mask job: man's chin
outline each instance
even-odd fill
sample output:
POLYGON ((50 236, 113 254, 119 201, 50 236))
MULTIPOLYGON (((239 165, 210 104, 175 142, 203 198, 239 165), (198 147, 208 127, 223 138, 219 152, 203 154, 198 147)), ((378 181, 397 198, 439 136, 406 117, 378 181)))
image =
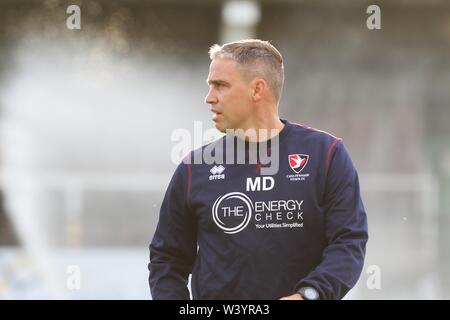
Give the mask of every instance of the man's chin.
POLYGON ((215 122, 215 128, 222 133, 226 133, 226 128, 222 125, 221 125, 217 122, 215 122))
POLYGON ((217 130, 221 132, 222 133, 226 133, 226 130, 228 129, 218 128, 216 125, 217 130))

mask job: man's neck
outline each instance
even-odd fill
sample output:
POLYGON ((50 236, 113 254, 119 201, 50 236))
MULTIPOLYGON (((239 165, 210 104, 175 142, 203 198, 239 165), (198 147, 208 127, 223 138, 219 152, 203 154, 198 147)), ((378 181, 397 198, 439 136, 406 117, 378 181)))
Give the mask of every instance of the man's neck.
POLYGON ((271 139, 275 136, 278 135, 285 125, 279 118, 278 113, 269 117, 264 117, 252 119, 253 121, 245 125, 245 128, 241 128, 244 130, 237 130, 236 135, 241 139, 251 142, 263 142, 271 139))

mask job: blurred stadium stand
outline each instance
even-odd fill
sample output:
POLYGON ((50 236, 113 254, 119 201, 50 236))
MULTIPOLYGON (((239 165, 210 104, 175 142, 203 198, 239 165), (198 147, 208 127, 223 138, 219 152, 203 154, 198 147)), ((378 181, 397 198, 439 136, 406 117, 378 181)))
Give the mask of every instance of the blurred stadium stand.
POLYGON ((145 299, 150 297, 146 281, 148 256, 147 245, 153 234, 163 194, 175 167, 171 160, 171 133, 179 127, 193 131, 193 121, 202 120, 204 129, 212 128, 209 109, 203 101, 209 64, 207 49, 214 43, 247 35, 273 41, 285 57, 286 81, 280 110, 283 117, 331 132, 343 138, 361 175, 361 186, 369 219, 370 233, 366 266, 377 265, 381 271, 381 290, 371 290, 365 285, 370 275, 364 271, 358 284, 347 297, 353 299, 450 299, 450 293, 450 196, 450 90, 450 1, 378 1, 382 11, 382 29, 374 32, 366 28, 366 9, 373 1, 269 1, 253 2, 243 9, 252 19, 227 19, 224 13, 231 4, 219 1, 48 1, 0 1, 0 191, 3 199, 0 211, 0 299, 56 298, 145 299), (82 16, 82 30, 67 30, 66 9, 69 4, 79 4, 82 16), (78 264, 82 273, 82 288, 77 291, 66 289, 66 267, 78 264))

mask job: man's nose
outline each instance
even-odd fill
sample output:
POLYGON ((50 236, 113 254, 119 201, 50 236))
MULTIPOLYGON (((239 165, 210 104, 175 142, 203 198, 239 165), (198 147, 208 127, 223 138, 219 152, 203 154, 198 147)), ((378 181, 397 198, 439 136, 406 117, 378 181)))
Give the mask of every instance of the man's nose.
POLYGON ((213 90, 210 90, 206 96, 205 99, 205 103, 208 104, 213 104, 217 103, 217 98, 215 94, 214 95, 213 90))

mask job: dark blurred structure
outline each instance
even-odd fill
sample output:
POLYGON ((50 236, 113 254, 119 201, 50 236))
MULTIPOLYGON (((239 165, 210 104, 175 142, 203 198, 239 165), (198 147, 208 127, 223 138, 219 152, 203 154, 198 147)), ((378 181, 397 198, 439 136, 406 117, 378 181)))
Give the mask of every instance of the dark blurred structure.
POLYGON ((17 235, 15 234, 15 230, 8 216, 5 211, 4 206, 4 201, 3 194, 4 193, 0 192, 0 246, 12 246, 20 244, 18 242, 17 235))

